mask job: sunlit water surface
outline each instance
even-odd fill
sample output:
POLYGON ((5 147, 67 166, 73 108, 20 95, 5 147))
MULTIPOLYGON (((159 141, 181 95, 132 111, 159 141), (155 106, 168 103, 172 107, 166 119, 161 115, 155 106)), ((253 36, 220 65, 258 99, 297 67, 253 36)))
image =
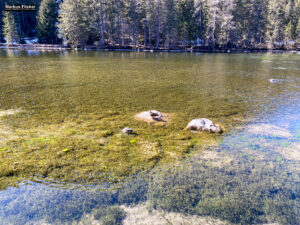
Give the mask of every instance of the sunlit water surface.
POLYGON ((201 54, 70 52, 0 51, 0 157, 1 163, 0 224, 198 224, 265 224, 269 223, 290 224, 300 224, 300 56, 296 54, 201 54), (205 117, 224 125, 227 130, 223 135, 195 134, 182 130, 191 119, 205 117), (133 114, 150 109, 156 109, 163 112, 174 113, 175 117, 170 125, 163 127, 147 125, 133 119, 133 114), (119 131, 126 126, 131 126, 139 134, 135 137, 123 137, 119 131))

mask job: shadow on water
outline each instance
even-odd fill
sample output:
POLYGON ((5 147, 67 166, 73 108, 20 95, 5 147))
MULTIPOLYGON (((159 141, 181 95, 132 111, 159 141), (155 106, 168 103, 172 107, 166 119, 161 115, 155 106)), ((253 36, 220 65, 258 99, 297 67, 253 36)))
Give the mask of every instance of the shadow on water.
MULTIPOLYGON (((245 110, 245 117, 250 119, 239 123, 226 134, 217 137, 218 146, 210 146, 204 151, 197 151, 197 144, 193 145, 194 150, 184 156, 182 160, 157 165, 151 172, 146 172, 127 179, 114 185, 107 183, 82 184, 50 180, 36 177, 31 180, 26 179, 18 183, 18 187, 8 187, 0 193, 0 224, 140 224, 263 224, 274 223, 295 225, 300 224, 300 135, 299 69, 297 63, 298 58, 282 56, 281 60, 289 62, 289 67, 283 62, 276 60, 278 56, 270 55, 241 55, 246 61, 239 61, 243 66, 232 64, 251 85, 260 74, 251 75, 242 69, 249 59, 259 60, 261 68, 265 64, 272 67, 273 79, 283 79, 279 83, 270 82, 268 88, 263 92, 255 92, 244 84, 242 89, 237 83, 225 82, 229 92, 219 90, 217 96, 228 95, 234 96, 236 91, 241 95, 234 99, 251 103, 256 106, 245 110), (287 75, 275 71, 286 71, 287 75)), ((226 62, 238 60, 230 57, 219 61, 224 64, 221 68, 226 68, 226 62)), ((189 93, 197 95, 197 88, 193 87, 189 93)), ((220 115, 228 125, 231 120, 226 121, 227 116, 221 115, 221 110, 220 115)), ((202 108, 208 115, 212 113, 209 108, 202 108)), ((163 54, 157 54, 156 58, 168 58, 163 54)), ((230 113, 235 113, 233 108, 225 108, 230 113)), ((206 55, 210 59, 220 56, 206 55)), ((270 76, 266 76, 266 82, 269 82, 270 76)), ((192 110, 186 110, 193 116, 192 110)), ((8 114, 14 111, 4 111, 8 114)), ((142 56, 132 55, 133 58, 142 56)), ((173 101, 167 100, 168 105, 173 101)))

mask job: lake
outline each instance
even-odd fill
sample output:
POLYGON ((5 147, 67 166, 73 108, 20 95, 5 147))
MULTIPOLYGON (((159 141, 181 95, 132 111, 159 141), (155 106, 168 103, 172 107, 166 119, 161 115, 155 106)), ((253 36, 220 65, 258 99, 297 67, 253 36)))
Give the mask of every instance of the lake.
POLYGON ((137 53, 133 52, 98 52, 70 51, 54 52, 0 50, 0 224, 293 224, 300 224, 300 57, 297 53, 274 54, 137 53), (207 118, 226 127, 223 134, 195 133, 183 130, 191 120, 197 118, 207 118), (172 122, 158 126, 135 120, 134 114, 153 109, 172 115, 172 122), (124 135, 121 130, 126 127, 131 127, 137 135, 124 135))

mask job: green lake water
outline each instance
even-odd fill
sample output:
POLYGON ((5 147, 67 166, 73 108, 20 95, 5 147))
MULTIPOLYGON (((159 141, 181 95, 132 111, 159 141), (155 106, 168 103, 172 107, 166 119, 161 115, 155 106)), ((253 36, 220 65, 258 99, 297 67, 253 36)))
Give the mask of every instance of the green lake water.
POLYGON ((300 224, 300 54, 216 54, 85 52, 66 51, 61 52, 15 51, 0 50, 0 224, 200 224, 300 224), (222 134, 193 133, 183 130, 190 120, 197 118, 207 118, 224 126, 227 130, 222 134), (161 127, 134 120, 134 114, 152 109, 171 114, 173 120, 168 124, 161 127), (124 127, 132 127, 137 135, 127 136, 121 132, 124 127))

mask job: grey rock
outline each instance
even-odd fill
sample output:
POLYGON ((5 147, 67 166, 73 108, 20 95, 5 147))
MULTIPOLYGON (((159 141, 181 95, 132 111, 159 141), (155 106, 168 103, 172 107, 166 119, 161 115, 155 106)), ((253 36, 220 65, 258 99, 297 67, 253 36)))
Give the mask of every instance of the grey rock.
POLYGON ((122 131, 123 134, 133 134, 134 132, 132 128, 124 128, 122 131))
POLYGON ((162 116, 163 117, 162 113, 158 112, 160 111, 154 110, 150 110, 150 115, 153 119, 158 121, 162 120, 162 116))
POLYGON ((195 119, 190 122, 185 129, 186 130, 203 131, 213 133, 220 133, 224 131, 223 127, 215 123, 208 119, 204 118, 199 118, 201 119, 195 119))
POLYGON ((286 81, 288 80, 282 79, 269 79, 269 82, 272 83, 276 83, 281 84, 286 81))

